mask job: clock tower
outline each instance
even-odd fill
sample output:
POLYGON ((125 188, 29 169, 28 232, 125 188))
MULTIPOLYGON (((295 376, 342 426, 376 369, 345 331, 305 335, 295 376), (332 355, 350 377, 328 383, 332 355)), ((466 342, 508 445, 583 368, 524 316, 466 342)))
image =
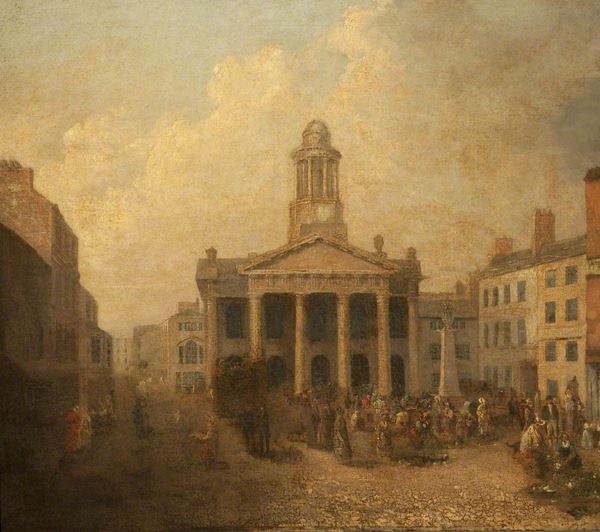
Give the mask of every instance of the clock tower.
POLYGON ((329 130, 323 122, 318 120, 313 120, 308 124, 303 133, 303 143, 292 155, 296 170, 296 198, 290 204, 289 240, 294 241, 314 233, 330 236, 345 240, 347 239, 347 227, 343 220, 343 208, 339 195, 339 189, 338 168, 341 155, 338 151, 331 147, 329 130))

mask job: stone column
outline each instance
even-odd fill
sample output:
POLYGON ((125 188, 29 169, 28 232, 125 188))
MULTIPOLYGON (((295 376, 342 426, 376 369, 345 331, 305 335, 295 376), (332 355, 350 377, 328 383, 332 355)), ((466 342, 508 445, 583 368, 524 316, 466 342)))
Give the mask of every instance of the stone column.
POLYGON ((213 380, 214 378, 216 363, 218 356, 218 318, 217 311, 218 307, 217 303, 217 299, 213 294, 206 297, 205 305, 206 311, 206 337, 207 341, 206 350, 206 383, 207 389, 212 387, 214 384, 213 380))
POLYGON ((447 325, 440 332, 441 338, 440 382, 438 394, 442 397, 456 399, 461 396, 459 385, 458 375, 456 363, 455 342, 455 330, 447 325))
POLYGON ((349 302, 350 296, 347 294, 337 294, 337 337, 338 383, 338 389, 344 392, 349 389, 351 385, 350 372, 349 349, 349 302))
POLYGON ((377 294, 377 311, 378 333, 378 394, 386 396, 391 394, 391 370, 389 332, 389 294, 377 294))
POLYGON ((321 166, 322 164, 322 194, 324 198, 328 198, 328 162, 327 158, 322 158, 321 161, 322 161, 321 166))
POLYGON ((310 157, 306 159, 308 168, 307 170, 308 184, 308 196, 312 198, 313 194, 313 189, 312 168, 312 163, 311 165, 312 157, 311 159, 310 157))
POLYGON ((262 298, 260 294, 250 294, 249 299, 250 337, 250 355, 253 360, 260 360, 263 356, 262 333, 262 298))
POLYGON ((305 317, 304 298, 304 294, 295 294, 295 367, 294 388, 296 394, 301 394, 305 389, 305 364, 304 341, 305 317))
POLYGON ((418 295, 409 295, 408 300, 408 351, 409 359, 408 367, 408 382, 407 391, 410 396, 415 397, 420 394, 419 349, 419 336, 418 295))

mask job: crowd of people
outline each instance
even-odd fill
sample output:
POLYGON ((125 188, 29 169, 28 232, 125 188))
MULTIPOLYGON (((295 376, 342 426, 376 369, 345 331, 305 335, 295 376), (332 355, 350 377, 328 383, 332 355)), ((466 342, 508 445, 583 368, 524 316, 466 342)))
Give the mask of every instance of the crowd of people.
POLYGON ((510 398, 509 403, 510 418, 517 418, 523 431, 518 445, 519 456, 526 468, 536 476, 543 476, 551 470, 576 469, 582 467, 582 461, 576 447, 579 443, 583 449, 591 450, 596 448, 600 451, 600 425, 586 421, 584 405, 572 387, 566 390, 563 402, 552 396, 547 397, 542 407, 538 400, 510 398))

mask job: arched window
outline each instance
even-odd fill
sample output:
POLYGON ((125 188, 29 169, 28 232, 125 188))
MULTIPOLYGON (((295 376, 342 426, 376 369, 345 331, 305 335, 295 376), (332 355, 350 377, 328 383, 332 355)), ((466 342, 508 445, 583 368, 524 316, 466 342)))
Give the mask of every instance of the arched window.
POLYGON ((188 340, 185 345, 185 364, 193 364, 197 363, 198 355, 198 347, 197 343, 192 340, 188 340))
POLYGON ((239 301, 234 301, 227 306, 226 313, 226 336, 230 339, 236 339, 243 338, 243 311, 242 306, 239 301))

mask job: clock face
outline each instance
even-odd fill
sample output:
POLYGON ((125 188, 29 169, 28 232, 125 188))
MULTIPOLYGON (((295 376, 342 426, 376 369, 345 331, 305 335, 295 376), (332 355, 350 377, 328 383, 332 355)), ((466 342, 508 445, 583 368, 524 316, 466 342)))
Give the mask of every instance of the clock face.
POLYGON ((318 220, 318 221, 322 222, 326 221, 331 218, 332 210, 332 206, 330 205, 319 205, 316 209, 316 216, 318 220))

